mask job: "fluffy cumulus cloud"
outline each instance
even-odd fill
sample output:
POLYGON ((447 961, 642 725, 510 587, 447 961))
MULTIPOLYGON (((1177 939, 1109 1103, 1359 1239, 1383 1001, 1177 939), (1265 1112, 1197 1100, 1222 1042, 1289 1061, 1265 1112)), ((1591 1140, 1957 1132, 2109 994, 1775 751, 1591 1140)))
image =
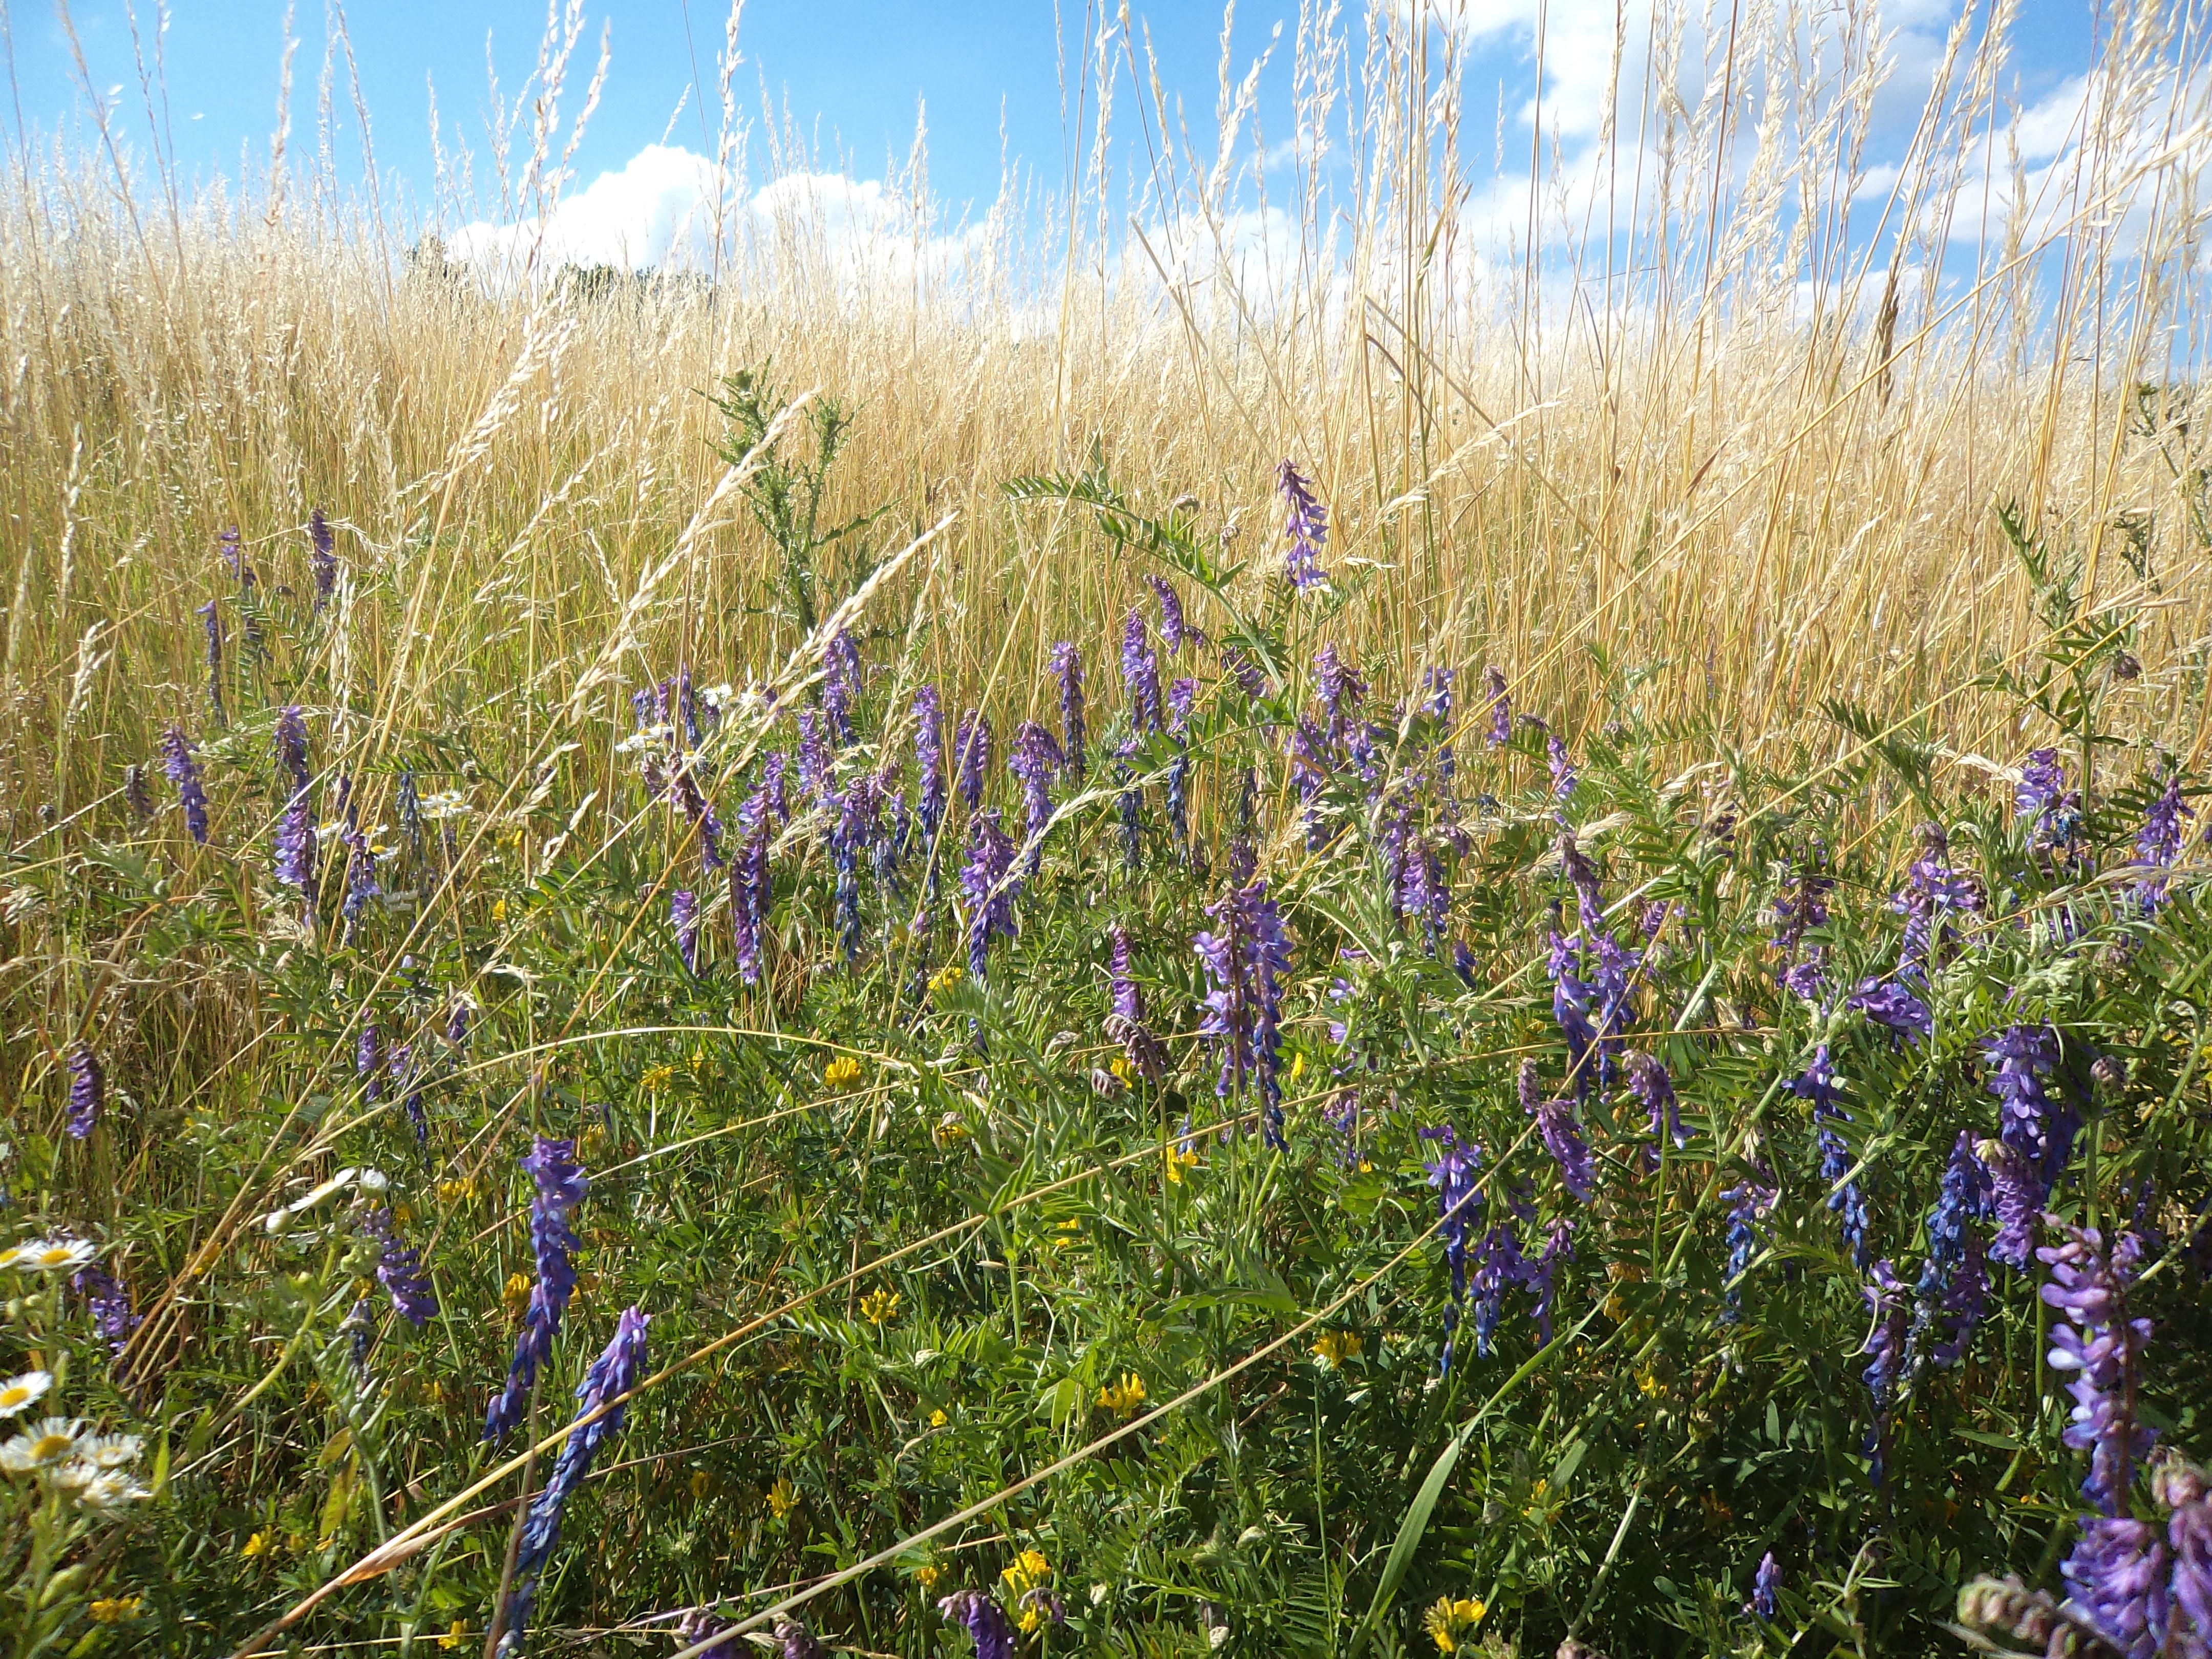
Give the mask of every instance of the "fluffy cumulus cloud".
POLYGON ((749 192, 707 158, 682 147, 653 144, 560 201, 543 218, 465 224, 447 239, 448 252, 495 282, 520 281, 569 266, 609 266, 625 270, 699 270, 715 265, 718 238, 725 260, 767 246, 813 258, 825 276, 842 285, 971 276, 989 260, 992 245, 989 222, 939 234, 918 220, 909 203, 880 182, 811 171, 787 174, 749 192))

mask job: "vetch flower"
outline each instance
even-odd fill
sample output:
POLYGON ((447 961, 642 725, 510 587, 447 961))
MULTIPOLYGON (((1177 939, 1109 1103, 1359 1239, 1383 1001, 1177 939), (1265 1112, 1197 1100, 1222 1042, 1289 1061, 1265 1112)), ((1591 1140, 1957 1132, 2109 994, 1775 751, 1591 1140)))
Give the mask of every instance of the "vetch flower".
POLYGON ((974 1644, 975 1659, 1014 1659, 1014 1632, 1005 1613, 989 1596, 974 1590, 963 1590, 941 1599, 938 1605, 941 1614, 947 1620, 965 1626, 974 1644))
POLYGON ((1058 681, 1062 727, 1060 743, 1063 766, 1070 781, 1080 787, 1085 776, 1087 739, 1085 702, 1081 656, 1073 642, 1061 641, 1052 646, 1049 667, 1058 681))
POLYGON ((1128 612, 1123 625, 1121 654, 1121 674, 1130 708, 1130 725, 1133 733, 1140 734, 1158 731, 1162 724, 1161 699, 1157 659, 1152 652, 1142 613, 1133 609, 1128 612))
POLYGON ((381 1245, 376 1276, 392 1300, 395 1309, 413 1325, 421 1328, 437 1314, 437 1300, 422 1271, 419 1251, 400 1241, 388 1209, 380 1204, 365 1209, 361 1217, 362 1231, 381 1245))
POLYGON ((773 898, 769 858, 770 808, 765 786, 749 799, 738 815, 742 842, 728 868, 729 896, 733 950, 742 981, 748 985, 758 984, 761 972, 761 947, 773 898))
POLYGON ((103 1069, 91 1048, 81 1040, 72 1045, 64 1061, 71 1079, 68 1093, 65 1127, 70 1137, 81 1140, 89 1137, 99 1120, 106 1102, 106 1085, 103 1069))
POLYGON ((988 946, 993 937, 1013 938, 1018 931, 1014 915, 1015 896, 1010 878, 1014 851, 1011 840, 1000 827, 1000 813, 995 810, 978 813, 972 822, 968 857, 959 879, 966 908, 969 969, 979 982, 987 977, 988 946))
POLYGON ((1870 1358, 1863 1374, 1873 1401, 1874 1419, 1865 1443, 1874 1485, 1879 1489, 1885 1484, 1890 1419, 1904 1372, 1909 1315, 1906 1289, 1897 1277, 1891 1262, 1885 1259, 1875 1263, 1863 1292, 1873 1316, 1872 1328, 1860 1352, 1870 1358))
POLYGON ((1160 633, 1164 647, 1171 653, 1179 652, 1187 642, 1195 647, 1202 647, 1206 642, 1203 633, 1188 623, 1180 597, 1170 583, 1161 577, 1152 575, 1146 579, 1158 600, 1161 613, 1160 633))
POLYGON ((222 694, 223 651, 224 635, 217 602, 212 599, 197 610, 204 624, 208 674, 207 689, 213 720, 217 726, 227 725, 227 719, 222 694))
POLYGON ((1262 1097, 1264 1133, 1269 1146, 1281 1147, 1280 1028, 1281 981, 1289 968, 1289 945, 1276 903, 1268 896, 1264 878, 1230 891, 1206 908, 1215 929, 1194 935, 1192 941, 1211 982, 1200 1033, 1213 1040, 1221 1061, 1216 1094, 1225 1099, 1253 1084, 1262 1097))
POLYGON ((1285 571, 1293 586, 1302 592, 1325 585, 1327 579, 1319 562, 1328 537, 1328 510, 1315 495, 1311 484, 1287 458, 1277 468, 1276 483, 1287 511, 1285 527, 1285 571))
POLYGON ((1491 716, 1486 738, 1492 747, 1502 746, 1510 740, 1512 727, 1512 714, 1506 679, 1501 669, 1493 664, 1486 669, 1486 707, 1491 716))
POLYGON ((167 730, 161 744, 164 771, 173 785, 176 787, 190 834, 196 843, 205 844, 209 837, 208 801, 193 747, 180 726, 173 724, 167 730))
MULTIPOLYGON (((1428 1182, 1437 1190, 1439 1224, 1451 1280, 1451 1298, 1444 1315, 1444 1342, 1440 1370, 1449 1372, 1456 1329, 1468 1289, 1468 1237, 1485 1201, 1475 1177, 1483 1156, 1480 1146, 1461 1140, 1454 1126, 1448 1123, 1440 1127, 1419 1131, 1420 1139, 1437 1144, 1437 1156, 1424 1163, 1428 1182)), ((1481 1352, 1487 1352, 1487 1332, 1480 1334, 1481 1352)))
POLYGON ((371 1021, 364 1024, 357 1037, 356 1051, 356 1076, 362 1083, 362 1097, 364 1104, 374 1104, 380 1099, 385 1060, 384 1045, 380 1028, 371 1021))
POLYGON ((418 1146, 426 1144, 428 1126, 420 1073, 415 1057, 415 1044, 394 1045, 389 1054, 388 1072, 416 1136, 418 1146))
MULTIPOLYGON (((1627 1065, 1631 1091, 1646 1109, 1651 1137, 1655 1146, 1663 1135, 1671 1139, 1678 1151, 1687 1144, 1689 1136, 1680 1119, 1679 1100, 1666 1067, 1654 1055, 1640 1052, 1631 1056, 1627 1065)), ((1656 1152, 1650 1158, 1651 1168, 1656 1165, 1656 1152)))
POLYGON ((86 1298, 93 1326, 112 1352, 119 1354, 142 1321, 132 1307, 128 1294, 108 1272, 98 1266, 89 1266, 78 1270, 72 1277, 72 1288, 86 1298))
POLYGON ((848 631, 841 629, 830 638, 824 649, 822 699, 833 740, 840 747, 849 746, 856 738, 851 712, 860 693, 862 671, 857 647, 848 631))
POLYGON ((1804 1072, 1789 1085, 1793 1093, 1812 1104, 1821 1179, 1831 1186, 1826 1207, 1841 1217, 1841 1231, 1856 1267, 1864 1272, 1871 1248, 1869 1242, 1869 1216, 1863 1190, 1856 1182, 1847 1179, 1855 1164, 1850 1146, 1834 1125, 1851 1121, 1841 1106, 1828 1044, 1820 1043, 1804 1072))
POLYGON ((1993 1200, 1987 1170, 1973 1152, 1971 1133, 1963 1130, 1958 1134, 1942 1179, 1937 1201, 1927 1217, 1928 1255, 1916 1291, 1917 1308, 1908 1346, 1907 1370, 1917 1370, 1922 1359, 1941 1369, 1957 1363, 1986 1309, 1988 1284, 1983 1242, 1972 1224, 1993 1213, 1993 1200), (1930 1346, 1929 1340, 1940 1324, 1944 1334, 1930 1346))
POLYGON ((936 685, 926 684, 916 690, 913 703, 915 725, 915 745, 918 773, 916 810, 925 839, 935 842, 948 798, 943 747, 942 707, 936 685))
POLYGON ((622 1426, 627 1407, 621 1399, 635 1386, 645 1355, 647 1318, 633 1307, 622 1313, 615 1336, 592 1365, 577 1395, 580 1420, 563 1445, 550 1480, 531 1505, 520 1531, 514 1570, 515 1588, 498 1651, 501 1659, 512 1659, 521 1653, 541 1575, 559 1540, 561 1520, 568 1501, 586 1475, 601 1444, 622 1426))
POLYGON ((541 1367, 550 1358, 554 1340, 576 1284, 572 1255, 581 1246, 569 1226, 569 1213, 588 1192, 590 1182, 575 1162, 574 1140, 539 1136, 520 1164, 535 1185, 529 1221, 535 1268, 520 1333, 504 1388, 488 1409, 483 1438, 495 1443, 520 1423, 526 1412, 530 1390, 541 1367))
POLYGON ((1594 1159, 1576 1122, 1571 1103, 1565 1099, 1540 1099, 1540 1069, 1534 1057, 1522 1060, 1516 1085, 1523 1111, 1535 1120, 1543 1143, 1558 1164, 1565 1184, 1571 1194, 1585 1204, 1594 1200, 1596 1173, 1594 1159))
POLYGON ((1131 1067, 1148 1078, 1158 1077, 1163 1059, 1158 1042, 1146 1029, 1142 994, 1132 975, 1132 943, 1127 927, 1116 922, 1109 928, 1109 1011, 1105 1033, 1122 1043, 1131 1067))
POLYGON ((1897 977, 1924 984, 1927 970, 1939 964, 1951 916, 1980 909, 1980 893, 1971 880, 1956 873, 1948 863, 1948 837, 1940 825, 1931 823, 1921 826, 1922 855, 1910 866, 1906 887, 1893 897, 1891 908, 1906 916, 1897 977))
POLYGON ((980 810, 986 788, 993 748, 993 731, 988 716, 973 707, 962 714, 955 737, 956 789, 971 812, 980 810))
POLYGON ((1925 1004, 1899 980, 1868 980, 1847 1000, 1847 1006, 1865 1013, 1869 1018, 1916 1043, 1933 1033, 1932 1014, 1925 1004))
POLYGON ((1547 762, 1554 799, 1563 803, 1571 798, 1577 786, 1577 772, 1572 758, 1562 739, 1555 733, 1547 733, 1547 762))
POLYGON ((820 805, 831 794, 833 764, 831 752, 823 733, 821 719, 813 708, 802 708, 798 714, 799 744, 798 750, 800 790, 811 803, 820 805))
POLYGON ((1063 755, 1048 729, 1033 721, 1024 721, 1017 729, 1007 762, 1008 769, 1023 787, 1024 815, 1025 869, 1033 878, 1040 869, 1042 837, 1053 814, 1048 785, 1053 775, 1061 768, 1063 755))
POLYGON ((1762 1622, 1770 1622, 1776 1618, 1778 1611, 1777 1594, 1781 1578, 1780 1570, 1772 1553, 1769 1551, 1765 1553, 1756 1571, 1752 1596, 1746 1605, 1746 1611, 1762 1622))
POLYGON ((2060 1566, 2069 1593, 2066 1604, 2131 1659, 2148 1659, 2173 1651, 2165 1642, 2171 1615, 2166 1550, 2154 1524, 2125 1516, 2097 1515, 2083 1518, 2078 1542, 2060 1566))
POLYGON ((2082 1485, 2083 1496, 2100 1513, 2112 1517, 2124 1514, 2135 1468, 2150 1451, 2154 1434, 2137 1416, 2136 1392, 2142 1358, 2152 1332, 2149 1320, 2130 1315, 2128 1295, 2142 1244, 2135 1234, 2124 1234, 2108 1248, 2100 1230, 2067 1225, 2062 1244, 2038 1249, 2037 1256, 2051 1268, 2051 1280, 2040 1289, 2041 1299, 2063 1316, 2051 1328, 2048 1362, 2053 1370, 2073 1374, 2068 1390, 2076 1403, 2062 1437, 2065 1445, 2091 1453, 2089 1473, 2082 1485))
MULTIPOLYGON (((2045 1083, 2058 1060, 2058 1039, 2048 1027, 2014 1024, 1987 1042, 1984 1054, 1992 1070, 1986 1086, 2001 1102, 1999 1139, 2022 1157, 2039 1179, 2038 1206, 2045 1203, 2065 1171, 2081 1121, 2070 1105, 2052 1100, 2045 1083)), ((2025 1256, 2011 1265, 2025 1267, 2025 1256)))
POLYGON ((1195 679, 1182 676, 1170 684, 1168 692, 1168 731, 1175 741, 1176 751, 1170 765, 1166 784, 1167 808, 1171 834, 1178 843, 1187 844, 1189 838, 1188 805, 1191 760, 1187 736, 1198 686, 1195 679))
POLYGON ((310 521, 311 568, 313 592, 313 611, 319 615, 335 592, 340 568, 335 552, 333 534, 324 509, 319 506, 312 510, 310 521))
POLYGON ((2145 917, 2153 914, 2162 902, 2169 882, 2165 873, 2179 854, 2183 836, 2183 820, 2197 816, 2182 798, 2179 772, 2169 765, 2163 787, 2150 805, 2135 844, 2135 866, 2148 872, 2134 884, 2133 896, 2137 910, 2145 917))
POLYGON ((1721 1316, 1723 1324, 1735 1323, 1740 1320, 1742 1283, 1755 1255, 1758 1243, 1757 1222, 1768 1212, 1778 1196, 1777 1190, 1746 1180, 1720 1194, 1729 1206, 1726 1230, 1729 1255, 1723 1275, 1726 1304, 1721 1316))

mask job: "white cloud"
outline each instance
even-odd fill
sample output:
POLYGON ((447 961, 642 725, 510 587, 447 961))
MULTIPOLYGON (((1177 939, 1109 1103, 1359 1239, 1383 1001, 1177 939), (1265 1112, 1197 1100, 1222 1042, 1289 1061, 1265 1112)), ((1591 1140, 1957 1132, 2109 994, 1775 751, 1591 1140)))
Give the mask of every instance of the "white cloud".
POLYGON ((682 147, 653 144, 560 202, 541 220, 471 222, 450 234, 447 252, 499 283, 539 279, 568 266, 611 266, 623 270, 707 269, 715 264, 718 235, 724 264, 769 247, 785 259, 811 260, 841 291, 871 284, 967 279, 989 271, 994 260, 996 216, 941 234, 917 215, 911 203, 880 181, 813 172, 787 173, 749 194, 707 158, 682 147))

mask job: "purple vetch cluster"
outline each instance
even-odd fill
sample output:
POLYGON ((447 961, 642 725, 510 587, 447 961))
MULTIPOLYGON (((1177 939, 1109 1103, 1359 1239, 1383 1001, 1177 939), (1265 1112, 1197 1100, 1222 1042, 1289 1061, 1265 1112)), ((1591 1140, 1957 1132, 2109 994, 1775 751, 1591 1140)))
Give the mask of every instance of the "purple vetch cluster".
POLYGON ((588 1192, 589 1182, 575 1162, 574 1140, 538 1136, 520 1164, 535 1186, 528 1222, 535 1268, 520 1333, 505 1384, 487 1411, 483 1437, 495 1443, 519 1426, 527 1412, 531 1391, 540 1370, 551 1358, 552 1346, 576 1283, 572 1255, 580 1246, 569 1224, 569 1214, 588 1192))

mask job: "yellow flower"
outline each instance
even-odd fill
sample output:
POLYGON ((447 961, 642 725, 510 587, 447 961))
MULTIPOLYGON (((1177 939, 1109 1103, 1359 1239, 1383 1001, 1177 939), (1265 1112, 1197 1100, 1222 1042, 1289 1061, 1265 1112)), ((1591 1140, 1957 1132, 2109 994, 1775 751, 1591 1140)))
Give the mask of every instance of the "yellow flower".
POLYGON ((1035 1604, 1026 1605, 1018 1617, 1018 1623, 1020 1630, 1024 1633, 1034 1633, 1042 1623, 1042 1614, 1035 1604))
POLYGON ((640 1078, 640 1086, 647 1092, 658 1092, 673 1079, 674 1070, 673 1065, 661 1064, 649 1068, 640 1078))
POLYGON ((1485 1604, 1479 1599, 1468 1598, 1457 1600, 1446 1596, 1440 1598, 1426 1613, 1423 1624, 1441 1653, 1455 1653, 1477 1626, 1487 1611, 1485 1604))
POLYGON ((893 1320, 898 1313, 901 1299, 899 1292, 878 1289, 860 1298, 860 1310, 863 1318, 873 1326, 879 1328, 893 1320))
POLYGON ((957 962, 949 963, 932 975, 928 981, 928 988, 933 992, 941 992, 951 989, 961 982, 963 976, 963 965, 957 962))
POLYGON ((464 1644, 469 1634, 465 1620, 457 1618, 447 1632, 438 1638, 438 1644, 441 1649, 449 1650, 459 1648, 464 1644))
POLYGON ((933 1591, 943 1575, 943 1568, 934 1564, 928 1564, 919 1568, 916 1573, 917 1582, 925 1592, 933 1591))
POLYGON ((1131 1414, 1141 1408, 1147 1397, 1146 1386, 1142 1379, 1135 1374, 1124 1372, 1117 1383, 1099 1388, 1097 1395, 1097 1403, 1100 1407, 1131 1414))
POLYGON ((471 1175, 465 1178, 450 1179, 440 1182, 435 1188, 438 1196, 449 1204, 473 1200, 481 1192, 481 1182, 476 1176, 471 1175))
POLYGON ((690 1484, 692 1495, 696 1499, 704 1499, 711 1490, 713 1483, 712 1476, 704 1469, 694 1470, 690 1484))
POLYGON ((1300 1052, 1294 1054, 1289 1075, 1289 1081, 1293 1084, 1297 1083, 1302 1076, 1305 1068, 1306 1061, 1304 1054, 1300 1052))
POLYGON ((852 1055, 841 1055, 830 1060, 823 1071, 824 1085, 832 1090, 845 1089, 858 1082, 862 1075, 861 1062, 852 1055))
POLYGON ((1109 1069, 1114 1076, 1125 1084, 1130 1083, 1134 1077, 1135 1068, 1126 1055, 1117 1055, 1109 1061, 1109 1069))
POLYGON ((767 1494, 767 1501, 775 1518, 781 1521, 795 1508, 799 1498, 797 1491, 788 1478, 780 1476, 767 1494))
POLYGON ((100 1625, 112 1625, 137 1618, 143 1604, 143 1596, 133 1595, 129 1597, 96 1599, 88 1606, 88 1612, 92 1622, 100 1625))
POLYGON ((1334 1368, 1347 1359, 1358 1356, 1363 1349, 1363 1338, 1356 1332, 1323 1330, 1317 1338, 1314 1348, 1315 1356, 1325 1367, 1334 1368))
POLYGON ((520 1316, 526 1306, 532 1283, 528 1276, 518 1272, 510 1275, 505 1282, 502 1291, 503 1302, 510 1316, 520 1316))
MULTIPOLYGON (((492 919, 496 921, 502 921, 506 919, 507 912, 507 901, 503 896, 495 901, 491 912, 492 919)), ((458 1643, 447 1643, 441 1638, 441 1645, 458 1645, 458 1643)))
POLYGON ((933 1133, 933 1138, 939 1147, 950 1146, 966 1138, 969 1133, 965 1124, 956 1114, 947 1113, 938 1124, 933 1133))
POLYGON ((1057 1223, 1056 1229, 1057 1235, 1051 1241, 1055 1249, 1064 1249, 1081 1236, 1081 1222, 1078 1219, 1071 1218, 1057 1223))
POLYGON ((1026 1549, 1019 1553, 1012 1564, 1002 1571, 1001 1577, 1010 1593, 1018 1595, 1042 1584, 1050 1578, 1052 1571, 1047 1558, 1036 1549, 1026 1549))
POLYGON ((253 1559, 272 1553, 276 1546, 269 1533, 258 1531, 252 1534, 240 1549, 242 1558, 253 1559))
POLYGON ((1165 1171, 1168 1181, 1173 1184, 1182 1184, 1184 1169, 1196 1166, 1200 1160, 1195 1147, 1181 1148, 1171 1146, 1165 1150, 1165 1171))
POLYGON ((932 1428, 941 1428, 946 1425, 949 1420, 946 1413, 941 1408, 933 1410, 929 1419, 929 1424, 932 1428))

